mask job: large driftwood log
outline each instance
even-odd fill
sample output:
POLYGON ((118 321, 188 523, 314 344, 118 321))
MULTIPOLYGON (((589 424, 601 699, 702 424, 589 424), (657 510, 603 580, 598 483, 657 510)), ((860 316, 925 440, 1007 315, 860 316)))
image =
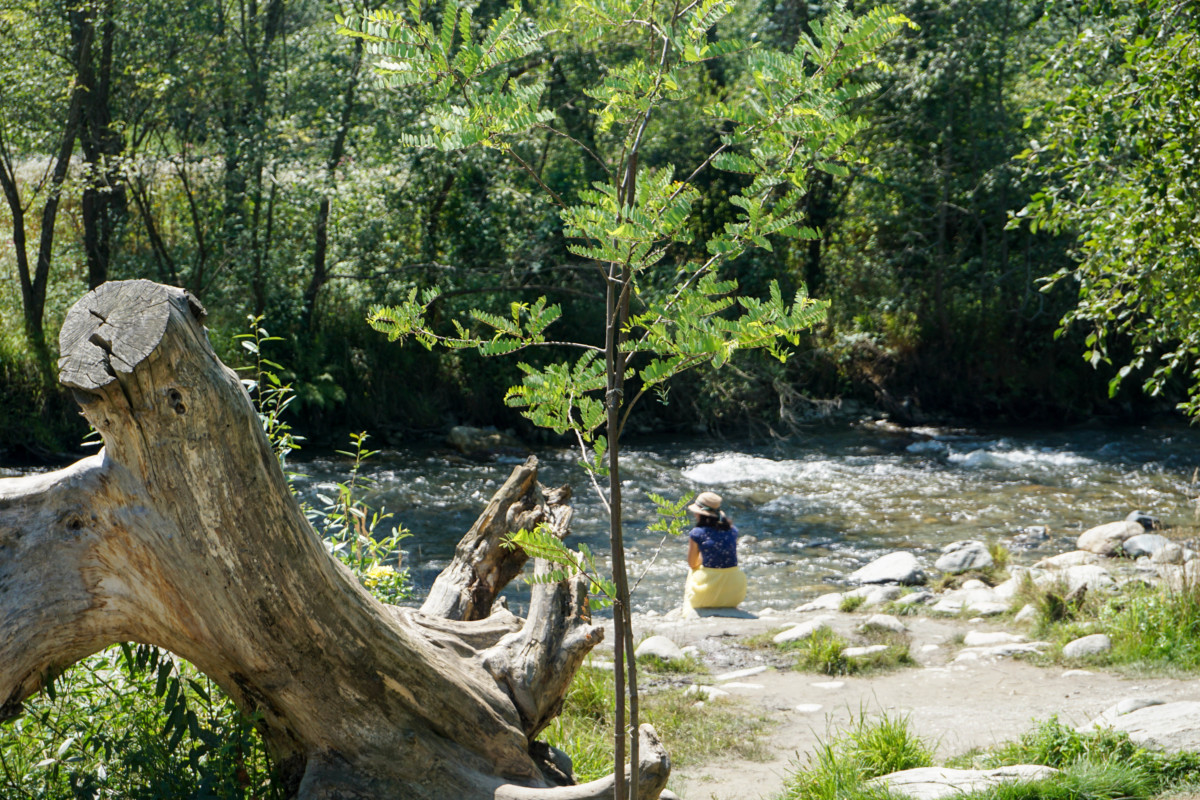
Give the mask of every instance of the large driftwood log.
MULTIPOLYGON (((539 766, 534 737, 557 709, 567 682, 602 633, 590 620, 582 582, 538 586, 527 622, 502 610, 478 621, 464 621, 382 605, 362 589, 353 575, 328 555, 293 498, 239 379, 214 356, 202 325, 204 309, 186 292, 142 281, 105 284, 76 303, 62 329, 60 375, 106 443, 103 452, 58 472, 0 481, 0 719, 12 718, 49 677, 110 643, 132 641, 159 645, 189 660, 220 684, 243 710, 261 714, 261 730, 291 794, 307 798, 490 798, 572 800, 612 796, 612 784, 556 787, 539 766)), ((526 464, 528 491, 506 523, 523 513, 569 519, 539 500, 533 464, 526 464)), ((650 746, 643 798, 657 797, 669 766, 661 747, 650 746)), ((490 607, 498 587, 489 577, 487 591, 468 586, 478 608, 490 607)), ((511 569, 498 567, 474 575, 506 575, 511 569)))
POLYGON ((568 486, 548 491, 537 482, 537 458, 532 455, 518 467, 492 499, 471 529, 458 543, 453 561, 436 579, 421 610, 423 614, 457 620, 478 620, 489 616, 497 593, 519 573, 528 559, 523 550, 504 546, 503 540, 509 534, 546 524, 561 539, 568 533, 573 510, 567 503, 572 495, 568 486))

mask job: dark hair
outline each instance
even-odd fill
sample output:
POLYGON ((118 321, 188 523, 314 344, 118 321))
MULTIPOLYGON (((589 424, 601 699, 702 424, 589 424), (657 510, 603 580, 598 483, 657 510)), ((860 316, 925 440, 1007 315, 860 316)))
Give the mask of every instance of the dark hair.
POLYGON ((727 530, 733 527, 732 519, 722 511, 717 511, 717 514, 709 514, 697 515, 697 527, 713 527, 724 530, 727 530))

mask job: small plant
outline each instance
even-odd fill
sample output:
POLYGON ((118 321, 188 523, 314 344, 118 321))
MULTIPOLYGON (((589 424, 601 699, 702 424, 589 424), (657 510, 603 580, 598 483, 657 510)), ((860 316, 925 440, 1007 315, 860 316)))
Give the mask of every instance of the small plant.
POLYGON ((841 654, 849 644, 842 638, 828 629, 817 630, 810 638, 799 644, 799 653, 796 665, 798 669, 817 672, 832 676, 848 674, 851 668, 849 660, 841 654))
POLYGON ((839 604, 839 609, 841 612, 850 613, 855 611, 861 607, 865 602, 865 596, 849 594, 843 596, 839 604))
POLYGON ((638 665, 649 673, 681 674, 700 674, 708 672, 708 668, 691 654, 687 654, 683 658, 664 659, 654 655, 639 656, 637 660, 638 665))
POLYGON ((373 483, 361 473, 364 462, 379 452, 366 448, 367 433, 361 432, 350 435, 352 449, 338 453, 353 459, 349 480, 337 484, 337 496, 317 495, 323 507, 306 509, 309 520, 321 533, 330 552, 355 572, 363 586, 384 602, 396 604, 411 596, 407 570, 399 567, 401 559, 400 542, 412 535, 400 525, 386 536, 379 533, 379 525, 393 516, 382 509, 374 510, 362 499, 362 495, 373 483))
POLYGON ((282 341, 282 337, 271 336, 263 326, 264 315, 248 315, 249 332, 233 336, 253 358, 253 364, 237 369, 251 376, 240 379, 258 414, 260 423, 282 466, 286 467, 286 458, 290 453, 299 449, 304 438, 293 433, 290 425, 284 417, 285 412, 295 399, 295 393, 291 384, 283 380, 285 370, 281 365, 265 357, 263 353, 264 345, 273 342, 282 341))

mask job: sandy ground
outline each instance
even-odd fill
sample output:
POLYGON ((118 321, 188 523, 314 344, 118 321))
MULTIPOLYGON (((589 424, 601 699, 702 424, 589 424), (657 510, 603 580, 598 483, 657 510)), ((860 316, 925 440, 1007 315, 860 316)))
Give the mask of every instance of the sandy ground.
MULTIPOLYGON (((756 665, 768 665, 767 671, 738 681, 751 686, 732 689, 730 694, 749 711, 766 715, 777 724, 767 733, 770 759, 756 762, 719 759, 705 764, 689 765, 675 771, 667 787, 686 800, 753 800, 776 797, 792 764, 805 761, 815 744, 862 712, 908 715, 916 733, 936 746, 939 759, 1012 739, 1031 728, 1034 721, 1056 715, 1064 722, 1081 726, 1110 706, 1125 698, 1155 698, 1165 701, 1200 698, 1200 688, 1194 680, 1130 678, 1099 672, 1066 671, 1062 668, 1041 668, 1009 658, 949 663, 962 647, 962 637, 970 630, 1009 630, 990 622, 917 616, 901 618, 910 630, 910 651, 920 666, 872 676, 835 678, 770 666, 770 651, 753 650, 738 644, 744 638, 817 616, 794 614, 759 619, 711 617, 693 621, 668 621, 662 618, 640 618, 634 625, 638 640, 655 633, 667 636, 681 646, 696 645, 715 678, 724 672, 756 665)), ((833 628, 849 639, 868 613, 825 612, 833 628)))

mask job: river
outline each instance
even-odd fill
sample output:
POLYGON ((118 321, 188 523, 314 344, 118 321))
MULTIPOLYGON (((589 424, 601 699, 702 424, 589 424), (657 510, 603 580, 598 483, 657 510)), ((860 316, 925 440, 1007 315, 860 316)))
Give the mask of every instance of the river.
MULTIPOLYGON (((1190 536, 1195 532, 1200 456, 1200 431, 1180 426, 1062 431, 984 431, 946 428, 898 429, 878 424, 825 429, 772 443, 703 439, 640 440, 623 448, 624 520, 636 611, 662 613, 679 605, 685 573, 685 542, 646 532, 654 510, 647 493, 675 498, 709 489, 721 494, 743 537, 738 555, 751 584, 745 609, 790 609, 821 592, 844 586, 845 574, 896 548, 912 551, 930 565, 943 545, 966 538, 1011 545, 1015 563, 1030 563, 1046 555, 1069 550, 1082 530, 1141 509, 1190 536), (1047 526, 1051 539, 1034 549, 1019 549, 1011 537, 1030 526, 1047 526)), ((422 447, 382 452, 364 470, 376 484, 367 497, 373 505, 385 507, 413 535, 404 542, 404 558, 420 598, 451 556, 455 544, 518 461, 477 463, 450 456, 444 449, 422 447)), ((538 450, 543 484, 572 483, 575 493, 574 540, 607 554, 607 516, 571 450, 538 450)), ((312 457, 293 464, 301 491, 311 499, 345 477, 347 464, 338 458, 312 457)), ((508 593, 517 610, 524 606, 528 590, 518 586, 508 593)))

